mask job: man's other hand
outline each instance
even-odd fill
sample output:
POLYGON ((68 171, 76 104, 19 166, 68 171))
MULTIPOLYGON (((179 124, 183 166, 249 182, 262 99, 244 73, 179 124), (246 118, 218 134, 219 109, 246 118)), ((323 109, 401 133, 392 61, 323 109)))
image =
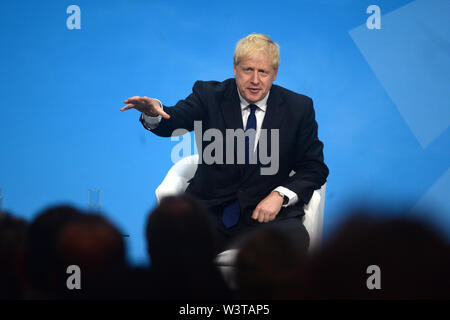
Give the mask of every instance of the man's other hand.
POLYGON ((268 222, 274 220, 276 216, 282 208, 283 201, 283 197, 276 191, 272 192, 258 204, 253 212, 252 217, 253 219, 257 220, 262 223, 263 222, 268 222))
POLYGON ((154 99, 144 96, 145 97, 134 96, 124 101, 127 105, 121 108, 120 111, 125 111, 132 108, 144 113, 149 116, 155 117, 159 115, 168 120, 170 117, 163 109, 161 105, 158 100, 154 99))

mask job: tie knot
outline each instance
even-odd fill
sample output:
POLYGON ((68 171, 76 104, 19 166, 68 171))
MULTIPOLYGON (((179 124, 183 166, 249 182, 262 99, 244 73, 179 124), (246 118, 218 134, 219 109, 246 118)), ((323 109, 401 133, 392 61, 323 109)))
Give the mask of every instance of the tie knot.
POLYGON ((255 104, 251 104, 247 106, 250 108, 251 113, 253 113, 254 114, 257 107, 255 104))

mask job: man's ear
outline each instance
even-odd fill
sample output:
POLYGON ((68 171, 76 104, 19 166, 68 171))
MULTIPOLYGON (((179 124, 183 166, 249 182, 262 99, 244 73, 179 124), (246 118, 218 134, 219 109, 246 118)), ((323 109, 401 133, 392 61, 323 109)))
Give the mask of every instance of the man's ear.
POLYGON ((278 68, 274 71, 274 76, 273 81, 275 81, 277 76, 278 68))
POLYGON ((236 65, 233 61, 233 73, 236 78, 236 65))

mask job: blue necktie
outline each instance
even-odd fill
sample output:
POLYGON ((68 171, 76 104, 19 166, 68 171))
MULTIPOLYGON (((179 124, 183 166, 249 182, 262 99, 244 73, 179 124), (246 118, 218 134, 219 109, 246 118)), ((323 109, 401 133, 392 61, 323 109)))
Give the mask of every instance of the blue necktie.
MULTIPOLYGON (((225 207, 222 216, 222 220, 224 224, 227 228, 230 228, 238 223, 240 215, 240 206, 238 200, 232 201, 232 203, 225 207)), ((256 132, 256 122, 257 124, 255 113, 257 106, 251 103, 248 107, 250 108, 250 114, 248 118, 246 127, 245 131, 252 129, 256 132)), ((251 134, 250 136, 253 141, 250 144, 250 138, 246 134, 245 139, 245 168, 248 168, 250 153, 254 151, 249 149, 253 149, 255 141, 255 135, 251 134)))

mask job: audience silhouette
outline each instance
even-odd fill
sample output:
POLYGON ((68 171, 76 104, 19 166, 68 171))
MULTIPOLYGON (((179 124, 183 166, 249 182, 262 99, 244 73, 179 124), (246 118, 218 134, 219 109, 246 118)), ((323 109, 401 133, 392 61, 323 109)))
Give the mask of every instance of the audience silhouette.
POLYGON ((29 223, 6 212, 0 212, 0 299, 119 299, 190 300, 349 299, 450 299, 450 249, 446 239, 427 223, 409 218, 408 212, 393 212, 362 209, 348 213, 349 218, 322 245, 312 252, 296 246, 294 241, 278 229, 266 227, 247 235, 234 245, 239 250, 234 264, 233 280, 236 286, 231 289, 214 261, 218 250, 218 239, 207 212, 196 200, 186 195, 165 197, 149 214, 145 228, 148 254, 151 260, 151 267, 136 267, 127 265, 125 243, 120 231, 104 215, 88 213, 73 207, 64 205, 51 207, 41 212, 29 223), (67 267, 77 265, 81 271, 81 290, 70 290, 67 285, 67 267))
POLYGON ((238 297, 242 299, 256 299, 260 300, 275 299, 289 299, 295 296, 295 292, 297 288, 295 280, 297 272, 302 268, 306 261, 307 253, 304 248, 298 246, 296 241, 291 241, 293 240, 279 229, 270 227, 260 229, 245 238, 239 246, 239 252, 237 256, 235 274, 238 291, 238 297))
POLYGON ((129 289, 126 281, 123 281, 126 276, 126 267, 125 246, 123 238, 119 230, 114 226, 105 218, 96 214, 84 214, 84 215, 67 223, 61 231, 57 241, 58 256, 61 264, 60 274, 64 276, 63 280, 67 278, 66 269, 68 265, 75 265, 79 267, 82 272, 81 283, 82 290, 67 290, 67 286, 63 288, 62 293, 67 293, 69 297, 86 298, 124 298, 129 289))
POLYGON ((19 299, 22 297, 23 283, 19 269, 21 265, 19 261, 21 256, 23 256, 23 252, 25 244, 28 224, 25 220, 13 217, 9 212, 0 212, 0 299, 19 299))
POLYGON ((25 248, 24 267, 25 277, 28 288, 25 293, 25 299, 53 299, 60 298, 59 293, 62 287, 61 278, 58 271, 60 263, 57 250, 57 242, 60 231, 67 223, 75 219, 79 218, 84 214, 79 210, 70 206, 55 206, 46 209, 37 215, 29 226, 25 248))
POLYGON ((148 252, 151 258, 152 269, 155 289, 158 293, 159 298, 194 299, 228 299, 232 297, 230 292, 214 263, 215 255, 217 251, 217 235, 213 228, 207 211, 196 201, 187 195, 171 196, 163 199, 158 207, 150 214, 147 224, 146 231, 148 252))
POLYGON ((315 299, 375 299, 380 300, 389 299, 446 299, 450 298, 449 292, 450 284, 449 280, 450 260, 448 243, 428 224, 411 219, 399 218, 406 216, 407 212, 392 212, 387 216, 396 216, 397 218, 387 219, 375 218, 386 215, 386 211, 380 212, 369 210, 358 210, 338 231, 322 248, 313 255, 302 274, 303 282, 298 298, 315 299), (378 280, 378 289, 375 285, 378 280))

